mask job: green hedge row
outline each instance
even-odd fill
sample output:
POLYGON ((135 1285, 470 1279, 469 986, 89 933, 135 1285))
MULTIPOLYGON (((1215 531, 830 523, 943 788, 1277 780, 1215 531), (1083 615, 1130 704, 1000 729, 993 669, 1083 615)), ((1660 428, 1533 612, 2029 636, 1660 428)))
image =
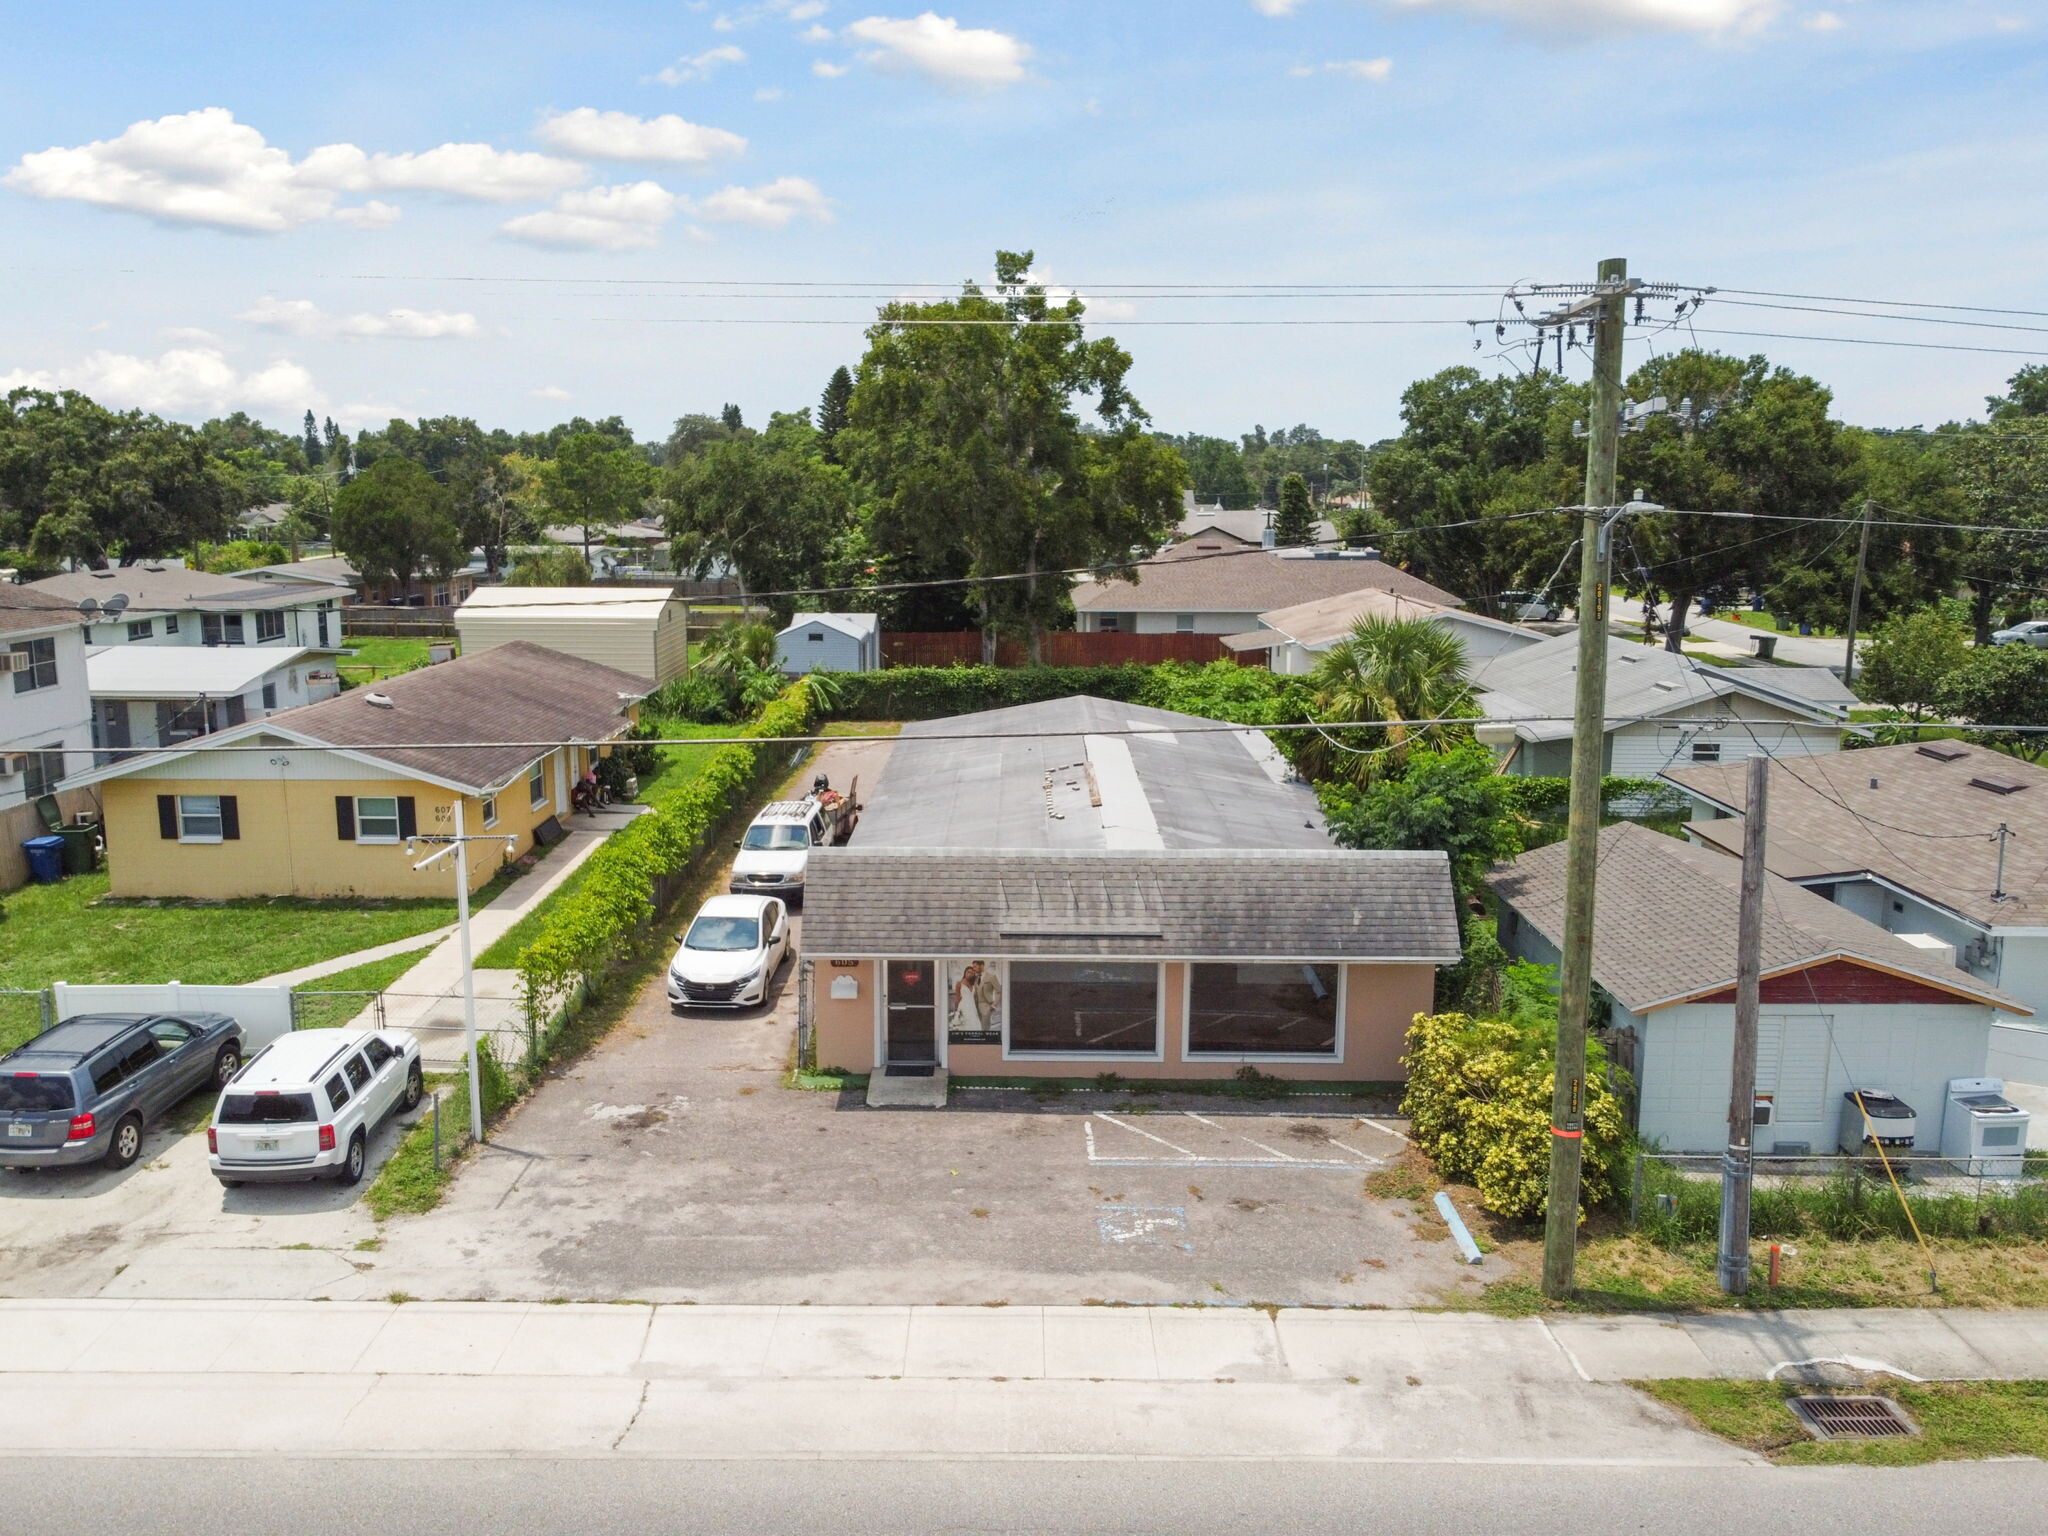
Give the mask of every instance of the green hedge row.
MULTIPOLYGON (((1602 779, 1602 812, 1604 816, 1671 816, 1684 814, 1692 802, 1672 785, 1658 780, 1610 776, 1602 779)), ((1512 809, 1525 819, 1542 822, 1562 822, 1568 817, 1570 784, 1568 778, 1509 775, 1503 780, 1512 809)))
MULTIPOLYGON (((537 1036, 581 995, 600 991, 610 965, 634 949, 656 915, 656 882, 678 871, 705 850, 709 836, 775 761, 763 748, 734 744, 718 748, 692 782, 608 838, 588 860, 580 887, 556 903, 539 935, 518 956, 522 1000, 529 1026, 537 1036)), ((812 691, 807 681, 793 683, 758 715, 746 734, 766 739, 806 734, 815 715, 812 691)))
POLYGON ((1149 684, 1153 668, 1135 663, 1114 666, 1008 668, 979 665, 890 668, 872 672, 836 674, 839 691, 831 711, 836 718, 904 721, 921 720, 1086 694, 1133 703, 1149 684))

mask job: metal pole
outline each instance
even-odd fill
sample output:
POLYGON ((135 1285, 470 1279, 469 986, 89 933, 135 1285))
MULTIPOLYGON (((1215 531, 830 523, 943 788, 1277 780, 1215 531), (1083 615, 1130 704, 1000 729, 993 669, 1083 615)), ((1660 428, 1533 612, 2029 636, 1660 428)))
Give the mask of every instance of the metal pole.
POLYGON ((470 924, 467 847, 465 836, 464 802, 459 793, 454 802, 454 811, 460 954, 464 998, 466 1053, 468 1074, 471 1136, 478 1143, 484 1142, 480 1082, 477 1019, 470 924))
POLYGON ((1719 1235, 1718 1280, 1724 1293, 1745 1295, 1750 1283, 1750 1227, 1757 1044, 1770 757, 1760 752, 1749 759, 1738 921, 1735 1018, 1728 1120, 1728 1145, 1724 1156, 1719 1235))
POLYGON ((1995 885, 1992 900, 2002 901, 2007 899, 2004 879, 2006 862, 2007 839, 2014 835, 2008 825, 2001 822, 1996 833, 1998 847, 1995 885))
POLYGON ((434 1169, 438 1170, 441 1165, 441 1114, 440 1110, 441 1096, 437 1090, 432 1100, 432 1144, 434 1169))
POLYGON ((1615 498, 1622 374, 1625 259, 1608 259, 1599 265, 1599 282, 1616 290, 1601 303, 1595 327, 1595 366, 1589 405, 1589 439, 1580 571, 1578 668, 1568 822, 1565 935, 1562 950, 1543 1275, 1543 1293, 1558 1300, 1570 1296, 1574 1286, 1583 1133, 1586 1037, 1590 1012, 1595 880, 1605 742, 1605 683, 1607 652, 1607 522, 1615 498))
POLYGON ((1845 664, 1843 678, 1845 684, 1853 683, 1856 667, 1856 641, 1865 575, 1872 514, 1875 506, 1874 501, 1866 500, 1863 509, 1862 524, 1847 624, 1845 664))

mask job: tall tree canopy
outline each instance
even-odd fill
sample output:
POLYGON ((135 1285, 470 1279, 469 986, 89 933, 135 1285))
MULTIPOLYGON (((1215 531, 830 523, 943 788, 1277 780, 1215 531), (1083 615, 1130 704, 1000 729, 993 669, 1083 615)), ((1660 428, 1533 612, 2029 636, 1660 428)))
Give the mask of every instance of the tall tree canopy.
POLYGON ((444 577, 465 561, 466 553, 446 488, 416 461, 395 455, 378 460, 335 493, 331 532, 336 550, 351 561, 369 583, 389 582, 404 588, 421 576, 444 577))
POLYGON ((536 465, 542 503, 547 515, 564 525, 581 529, 584 558, 589 560, 593 536, 638 516, 652 487, 652 468, 642 455, 603 432, 583 432, 562 439, 551 458, 536 465))
POLYGON ((1273 523, 1275 546, 1280 547, 1298 547, 1315 543, 1315 518, 1311 506, 1308 484, 1303 476, 1297 473, 1290 473, 1280 483, 1278 510, 1273 523))
POLYGON ((114 413, 74 390, 58 393, 22 388, 9 392, 0 411, 0 547, 23 550, 37 566, 70 559, 95 568, 180 553, 228 536, 238 515, 252 503, 249 479, 237 466, 214 453, 198 430, 138 412, 114 413))
MULTIPOLYGON (((676 568, 703 578, 721 561, 734 571, 745 592, 776 592, 821 584, 829 561, 854 521, 854 501, 848 472, 825 459, 823 435, 812 425, 807 412, 774 413, 765 432, 709 442, 665 471, 664 492, 676 568)), ((832 608, 831 600, 774 596, 766 602, 781 623, 797 608, 832 608)))
POLYGON ((913 560, 968 579, 1023 573, 1023 580, 980 583, 971 592, 989 656, 999 632, 1025 632, 1036 660, 1043 628, 1060 623, 1069 611, 1068 582, 1046 574, 1070 567, 1125 567, 1134 552, 1157 550, 1176 526, 1187 470, 1178 453, 1143 430, 1148 418, 1125 386, 1131 359, 1111 338, 1086 339, 1078 297, 1055 306, 1029 275, 1032 253, 997 252, 993 288, 968 283, 957 299, 884 305, 856 375, 847 430, 837 439, 845 459, 873 494, 872 534, 883 551, 917 551, 913 560), (1085 428, 1075 408, 1080 397, 1092 397, 1096 425, 1085 428))
POLYGON ((1544 584, 1558 567, 1574 532, 1564 519, 1526 515, 1580 500, 1583 481, 1583 448, 1574 449, 1569 423, 1583 408, 1583 392, 1551 374, 1489 378, 1461 365, 1417 382, 1402 394, 1403 433, 1373 457, 1365 470, 1375 505, 1395 534, 1390 552, 1438 585, 1461 596, 1477 611, 1497 613, 1502 592, 1544 584))

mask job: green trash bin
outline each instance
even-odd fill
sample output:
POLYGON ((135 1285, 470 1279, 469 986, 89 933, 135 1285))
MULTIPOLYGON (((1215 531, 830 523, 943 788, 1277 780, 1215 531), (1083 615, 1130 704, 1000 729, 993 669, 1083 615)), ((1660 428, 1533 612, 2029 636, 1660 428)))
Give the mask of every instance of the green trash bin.
POLYGON ((92 873, 97 866, 100 829, 97 824, 73 824, 60 827, 57 832, 63 843, 63 867, 66 875, 79 875, 92 873))

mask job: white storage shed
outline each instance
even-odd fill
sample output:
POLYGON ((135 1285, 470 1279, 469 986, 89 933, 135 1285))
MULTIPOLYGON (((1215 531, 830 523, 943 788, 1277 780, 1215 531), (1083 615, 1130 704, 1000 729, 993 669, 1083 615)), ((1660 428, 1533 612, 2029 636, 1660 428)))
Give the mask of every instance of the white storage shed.
POLYGON ((687 660, 686 604, 667 588, 488 586, 476 589, 455 612, 456 626, 464 654, 473 654, 507 642, 524 641, 645 677, 656 687, 685 672, 687 660))
POLYGON ((871 613, 797 613, 777 637, 778 668, 785 673, 799 674, 822 670, 849 672, 877 670, 881 665, 879 617, 871 613))

